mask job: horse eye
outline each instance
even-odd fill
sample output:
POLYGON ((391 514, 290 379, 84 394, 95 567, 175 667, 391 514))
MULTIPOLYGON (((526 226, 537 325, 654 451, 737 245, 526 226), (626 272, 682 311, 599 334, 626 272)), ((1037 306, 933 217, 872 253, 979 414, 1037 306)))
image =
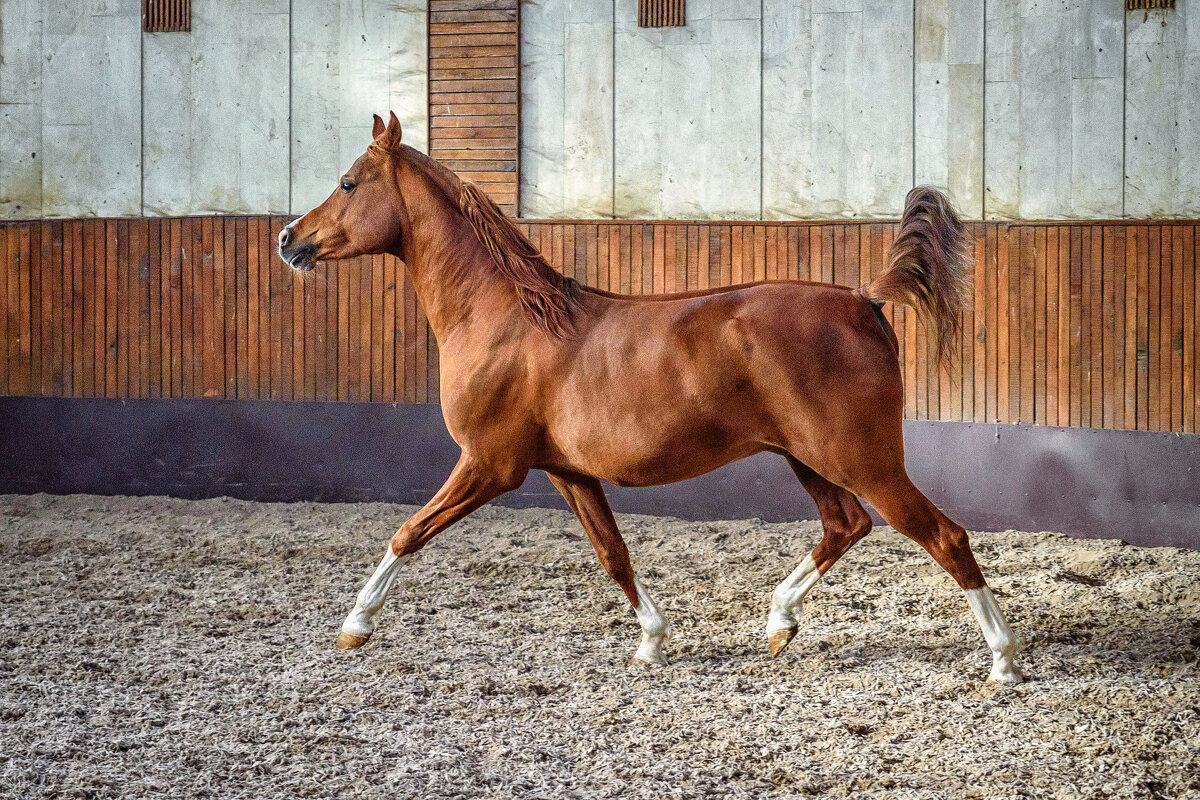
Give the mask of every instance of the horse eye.
POLYGON ((340 185, 341 190, 347 193, 351 191, 355 188, 355 184, 351 181, 347 180, 343 180, 340 185))

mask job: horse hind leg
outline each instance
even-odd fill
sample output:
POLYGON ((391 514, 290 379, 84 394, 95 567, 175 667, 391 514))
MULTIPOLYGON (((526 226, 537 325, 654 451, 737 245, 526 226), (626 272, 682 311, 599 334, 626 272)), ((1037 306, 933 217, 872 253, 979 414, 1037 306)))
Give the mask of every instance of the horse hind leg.
POLYGON ((830 482, 796 459, 789 457, 788 461, 801 483, 815 501, 821 518, 824 532, 821 541, 803 561, 772 593, 771 607, 766 628, 766 634, 771 657, 779 656, 796 635, 803 602, 808 593, 841 556, 870 532, 872 525, 871 519, 857 499, 851 492, 830 482))
POLYGON ((1021 643, 1009 627, 973 555, 965 529, 951 520, 935 506, 915 487, 901 468, 889 481, 872 486, 862 494, 879 512, 889 524, 921 545, 955 580, 964 591, 970 608, 974 614, 994 658, 988 681, 996 683, 1020 683, 1025 679, 1013 662, 1021 643))

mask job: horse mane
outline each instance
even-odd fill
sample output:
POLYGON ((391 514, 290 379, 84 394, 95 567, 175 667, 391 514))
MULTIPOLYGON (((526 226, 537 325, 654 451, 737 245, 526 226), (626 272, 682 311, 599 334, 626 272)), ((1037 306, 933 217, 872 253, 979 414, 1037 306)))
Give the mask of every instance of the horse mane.
POLYGON ((460 210, 472 226, 478 238, 488 251, 500 272, 513 283, 523 312, 534 325, 556 338, 569 338, 575 331, 574 313, 579 303, 578 285, 574 280, 564 277, 550 266, 540 252, 486 194, 470 182, 462 181, 459 200, 460 210))

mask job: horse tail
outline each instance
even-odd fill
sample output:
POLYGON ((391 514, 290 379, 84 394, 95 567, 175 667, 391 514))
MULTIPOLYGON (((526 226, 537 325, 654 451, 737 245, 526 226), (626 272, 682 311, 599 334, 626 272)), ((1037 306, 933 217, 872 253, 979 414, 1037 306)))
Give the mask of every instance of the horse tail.
POLYGON ((951 343, 956 341, 961 329, 961 313, 967 302, 970 286, 967 274, 967 241, 964 227, 945 194, 931 187, 917 186, 908 193, 898 233, 889 251, 887 268, 881 275, 857 291, 877 306, 891 301, 914 308, 931 323, 938 363, 947 364, 952 356, 951 343))

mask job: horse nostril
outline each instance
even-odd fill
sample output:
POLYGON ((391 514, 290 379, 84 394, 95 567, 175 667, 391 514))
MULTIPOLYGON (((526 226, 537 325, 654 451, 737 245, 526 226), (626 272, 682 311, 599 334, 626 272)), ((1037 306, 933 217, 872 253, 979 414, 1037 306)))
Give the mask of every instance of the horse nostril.
POLYGON ((280 233, 278 238, 279 246, 282 248, 287 246, 291 237, 289 228, 285 227, 280 233))

